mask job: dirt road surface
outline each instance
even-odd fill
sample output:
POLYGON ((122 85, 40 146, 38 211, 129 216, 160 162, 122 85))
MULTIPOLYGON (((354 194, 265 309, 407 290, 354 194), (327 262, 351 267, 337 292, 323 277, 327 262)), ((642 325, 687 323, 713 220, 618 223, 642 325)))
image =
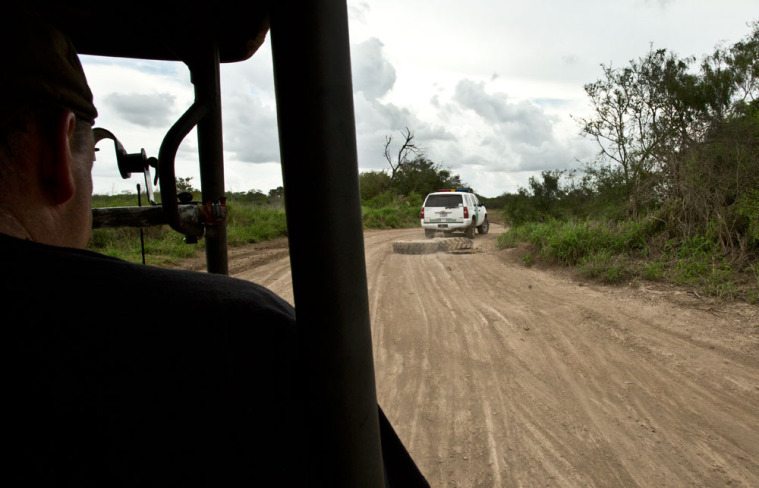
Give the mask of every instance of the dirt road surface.
MULTIPOLYGON (((675 289, 652 285, 605 287, 581 283, 561 272, 524 267, 510 250, 496 250, 495 237, 504 229, 493 224, 490 235, 476 237, 474 253, 393 254, 392 241, 422 239, 421 229, 369 231, 365 234, 367 268, 379 402, 433 487, 721 487, 759 487, 759 307, 715 302, 675 289)), ((289 262, 283 240, 230 253, 231 274, 263 284, 292 302, 289 262)))

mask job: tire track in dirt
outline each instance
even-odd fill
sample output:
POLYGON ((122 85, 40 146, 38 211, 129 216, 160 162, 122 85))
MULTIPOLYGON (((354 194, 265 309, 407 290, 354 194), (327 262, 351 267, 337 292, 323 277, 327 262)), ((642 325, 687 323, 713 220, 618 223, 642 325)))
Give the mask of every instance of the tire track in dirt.
MULTIPOLYGON (((495 250, 495 236, 502 229, 493 224, 490 235, 475 237, 477 252, 469 254, 394 255, 392 241, 423 238, 420 229, 370 231, 365 234, 367 274, 378 397, 386 413, 432 486, 482 487, 499 486, 612 487, 759 486, 759 334, 759 307, 722 304, 707 307, 685 301, 682 295, 639 288, 583 286, 562 274, 516 265, 509 251, 495 250)), ((276 259, 236 275, 257 282, 292 300, 288 259, 276 259)))

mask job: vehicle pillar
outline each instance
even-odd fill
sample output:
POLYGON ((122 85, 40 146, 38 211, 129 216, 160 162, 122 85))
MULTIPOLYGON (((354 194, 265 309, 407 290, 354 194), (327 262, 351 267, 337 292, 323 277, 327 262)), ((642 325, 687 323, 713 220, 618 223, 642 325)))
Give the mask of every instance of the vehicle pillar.
POLYGON ((274 2, 271 18, 271 38, 283 178, 303 383, 308 441, 305 463, 308 469, 308 486, 351 487, 384 487, 384 480, 371 337, 359 186, 348 28, 347 8, 345 0, 316 0, 307 2, 274 2))

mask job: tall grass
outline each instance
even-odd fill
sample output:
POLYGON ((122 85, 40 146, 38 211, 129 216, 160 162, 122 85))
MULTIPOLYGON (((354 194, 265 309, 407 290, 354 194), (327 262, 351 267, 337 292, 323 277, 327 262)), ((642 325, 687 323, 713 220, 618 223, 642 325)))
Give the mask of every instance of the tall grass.
POLYGON ((144 243, 145 259, 146 264, 161 265, 176 264, 179 260, 196 256, 204 249, 202 240, 197 244, 186 244, 182 236, 167 226, 156 226, 142 229, 142 239, 138 228, 103 228, 94 230, 89 248, 103 254, 133 262, 142 262, 142 242, 144 243))
POLYGON ((227 238, 229 246, 236 246, 269 240, 287 235, 286 215, 283 208, 257 205, 243 204, 233 202, 228 204, 227 238))
MULTIPOLYGON (((202 238, 195 244, 186 243, 183 236, 166 225, 145 228, 141 230, 136 228, 102 228, 93 230, 93 237, 89 247, 93 250, 104 254, 134 262, 142 262, 142 252, 141 241, 144 242, 145 263, 156 265, 173 265, 184 259, 203 255, 205 242, 202 238)), ((284 210, 280 207, 256 204, 248 202, 231 200, 227 204, 227 243, 231 247, 268 240, 287 235, 285 215, 284 210)), ((124 206, 134 206, 138 203, 136 195, 94 195, 93 200, 93 208, 124 206)))
POLYGON ((390 192, 385 192, 363 202, 362 208, 363 224, 365 228, 381 229, 394 228, 402 228, 419 226, 419 212, 423 197, 413 193, 407 196, 397 195, 390 192))
POLYGON ((521 243, 526 243, 531 247, 530 260, 575 267, 581 276, 607 283, 618 283, 636 279, 668 282, 691 287, 705 294, 730 299, 745 299, 750 302, 759 302, 759 265, 754 263, 747 266, 731 260, 716 240, 701 236, 680 240, 669 238, 659 221, 654 218, 616 222, 568 221, 531 222, 513 227, 498 238, 498 247, 503 248, 515 247, 521 243))
POLYGON ((646 254, 648 250, 648 239, 655 228, 650 221, 627 221, 616 223, 602 223, 590 221, 563 221, 553 220, 548 222, 532 222, 514 227, 509 231, 498 237, 499 247, 513 247, 520 242, 526 242, 534 246, 539 252, 540 258, 563 265, 573 266, 601 250, 615 253, 646 254))
POLYGON ((395 228, 402 228, 419 226, 419 207, 382 207, 380 208, 362 207, 363 219, 364 228, 382 229, 395 228))

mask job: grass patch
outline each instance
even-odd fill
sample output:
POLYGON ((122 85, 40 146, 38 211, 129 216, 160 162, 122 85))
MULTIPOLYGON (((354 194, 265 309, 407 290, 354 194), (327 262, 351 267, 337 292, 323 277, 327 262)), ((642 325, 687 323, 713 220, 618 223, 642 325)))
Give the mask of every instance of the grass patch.
POLYGON ((564 221, 532 222, 513 227, 499 237, 497 243, 500 248, 514 248, 526 242, 533 250, 525 264, 530 266, 538 262, 573 267, 583 278, 609 284, 620 283, 636 279, 668 282, 693 288, 704 294, 731 300, 742 299, 752 302, 759 301, 759 263, 740 266, 724 256, 718 243, 706 237, 698 237, 682 240, 668 239, 656 219, 643 219, 635 221, 611 222, 583 221, 564 221))
MULTIPOLYGON (((167 226, 156 226, 142 229, 145 248, 145 264, 159 265, 175 264, 178 260, 195 256, 204 249, 202 241, 196 245, 192 245, 185 243, 182 236, 167 226)), ((94 251, 110 256, 133 262, 142 262, 142 256, 140 234, 140 229, 134 228, 103 228, 94 230, 89 248, 94 251)))
POLYGON ((608 250, 602 250, 585 256, 578 264, 578 269, 581 276, 608 284, 618 284, 630 279, 635 274, 622 255, 614 254, 608 250))
POLYGON ((536 247, 540 258, 564 265, 574 266, 602 250, 615 254, 648 255, 648 238, 653 231, 653 225, 647 221, 615 223, 602 223, 590 221, 555 221, 533 222, 514 227, 499 237, 498 246, 502 248, 515 246, 522 242, 526 242, 536 247))
MULTIPOLYGON (((227 204, 227 243, 231 247, 268 240, 287 235, 286 221, 284 210, 279 207, 231 199, 227 204)), ((201 238, 197 244, 187 244, 182 236, 167 225, 142 228, 145 251, 145 263, 159 266, 177 264, 180 260, 201 256, 205 249, 205 241, 201 238)), ((142 263, 142 254, 140 240, 140 228, 94 228, 90 249, 112 257, 116 257, 132 262, 142 263)), ((92 207, 96 208, 138 205, 136 195, 121 194, 104 196, 95 194, 92 207)))
POLYGON ((665 279, 666 268, 665 264, 659 261, 653 261, 651 262, 645 262, 641 267, 641 277, 646 280, 651 281, 661 281, 665 279))
POLYGON ((420 204, 414 199, 397 197, 395 198, 389 198, 385 196, 384 198, 376 198, 366 203, 362 208, 363 228, 376 229, 419 227, 419 218, 420 204))
POLYGON ((363 224, 365 228, 378 229, 385 229, 411 227, 415 225, 419 226, 418 209, 413 209, 413 211, 395 207, 371 208, 363 207, 363 224))
POLYGON ((237 246, 269 240, 287 235, 286 215, 283 208, 245 204, 232 202, 228 204, 227 238, 229 246, 237 246))

